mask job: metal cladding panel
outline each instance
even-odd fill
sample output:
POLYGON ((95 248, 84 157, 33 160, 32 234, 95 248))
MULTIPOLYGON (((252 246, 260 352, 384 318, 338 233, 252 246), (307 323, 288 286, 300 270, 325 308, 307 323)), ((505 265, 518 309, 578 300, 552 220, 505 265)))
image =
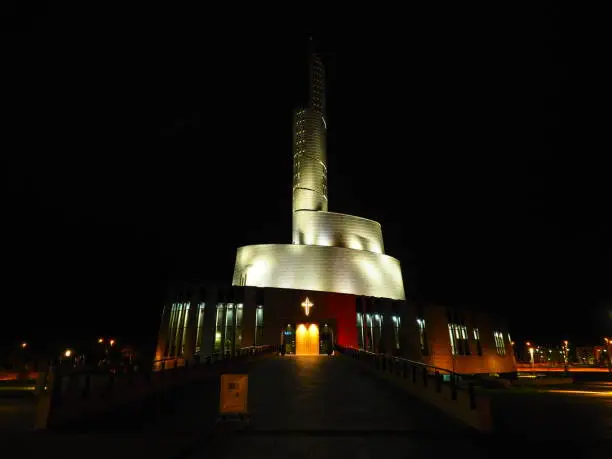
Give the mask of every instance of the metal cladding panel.
POLYGON ((333 247, 284 244, 265 244, 261 245, 244 246, 238 249, 232 284, 265 287, 310 290, 379 297, 401 300, 405 299, 403 283, 399 260, 389 256, 372 252, 333 247))
POLYGON ((340 247, 358 250, 364 250, 380 254, 384 254, 384 249, 381 226, 378 222, 360 217, 345 214, 330 212, 298 211, 293 213, 293 236, 292 240, 294 244, 301 244, 340 247))
POLYGON ((293 210, 313 210, 326 211, 328 207, 327 199, 327 181, 325 128, 322 113, 309 108, 296 110, 294 122, 293 174, 293 210))

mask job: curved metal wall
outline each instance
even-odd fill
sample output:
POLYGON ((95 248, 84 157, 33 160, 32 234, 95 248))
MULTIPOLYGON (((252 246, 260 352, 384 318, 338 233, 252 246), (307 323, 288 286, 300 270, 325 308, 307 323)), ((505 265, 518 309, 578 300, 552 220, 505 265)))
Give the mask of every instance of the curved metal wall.
POLYGON ((333 292, 405 300, 405 295, 399 260, 389 256, 361 250, 355 250, 337 247, 333 247, 286 244, 262 244, 238 248, 232 284, 241 285, 333 292))
POLYGON ((381 226, 378 222, 360 217, 351 215, 331 212, 298 211, 293 213, 293 244, 301 244, 340 247, 368 251, 380 254, 384 253, 384 249, 381 226))
POLYGON ((325 127, 321 112, 308 108, 296 110, 294 124, 294 146, 293 169, 293 211, 305 209, 310 210, 327 211, 328 206, 325 127))

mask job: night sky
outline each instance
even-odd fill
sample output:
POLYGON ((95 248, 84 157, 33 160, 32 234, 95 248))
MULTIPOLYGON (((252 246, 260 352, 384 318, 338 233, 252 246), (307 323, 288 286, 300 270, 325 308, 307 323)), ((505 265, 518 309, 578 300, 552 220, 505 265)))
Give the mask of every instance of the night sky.
POLYGON ((4 279, 0 341, 26 340, 66 344, 107 334, 140 344, 156 336, 164 284, 171 279, 203 279, 230 284, 236 247, 256 243, 291 242, 291 119, 306 84, 305 64, 308 34, 314 34, 327 68, 329 210, 371 218, 382 223, 387 253, 401 259, 408 296, 415 299, 505 311, 515 340, 598 342, 603 333, 612 334, 611 214, 609 200, 608 146, 595 140, 605 124, 592 106, 604 82, 593 56, 574 37, 571 18, 553 9, 514 11, 444 11, 433 7, 428 11, 329 14, 324 21, 309 24, 263 11, 161 10, 139 15, 50 10, 13 21, 12 52, 4 59, 10 82, 3 84, 9 96, 3 151, 2 208, 2 259, 4 279))

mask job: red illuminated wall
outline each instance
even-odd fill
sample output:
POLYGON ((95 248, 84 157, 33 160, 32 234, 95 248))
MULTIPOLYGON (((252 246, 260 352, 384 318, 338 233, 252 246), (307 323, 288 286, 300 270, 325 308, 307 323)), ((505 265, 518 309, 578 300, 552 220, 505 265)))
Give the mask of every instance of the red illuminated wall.
MULTIPOLYGON (((266 288, 264 302, 264 340, 268 343, 278 343, 281 331, 288 323, 329 323, 334 329, 336 343, 345 346, 357 346, 356 309, 355 304, 357 299, 354 295, 325 292, 286 289, 266 288), (308 297, 313 306, 307 317, 301 303, 308 297)), ((243 327, 254 327, 254 323, 247 323, 246 318, 243 327)))
POLYGON ((355 300, 355 296, 343 294, 331 293, 326 293, 325 304, 325 310, 320 312, 322 315, 336 319, 336 342, 343 346, 357 347, 357 341, 356 314, 355 300))

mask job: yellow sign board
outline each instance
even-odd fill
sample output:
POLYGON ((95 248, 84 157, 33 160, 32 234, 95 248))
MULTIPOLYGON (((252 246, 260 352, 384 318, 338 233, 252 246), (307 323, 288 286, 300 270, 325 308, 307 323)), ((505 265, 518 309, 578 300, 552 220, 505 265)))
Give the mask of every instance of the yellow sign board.
POLYGON ((244 374, 221 374, 220 401, 220 414, 235 413, 247 413, 248 375, 244 374))

